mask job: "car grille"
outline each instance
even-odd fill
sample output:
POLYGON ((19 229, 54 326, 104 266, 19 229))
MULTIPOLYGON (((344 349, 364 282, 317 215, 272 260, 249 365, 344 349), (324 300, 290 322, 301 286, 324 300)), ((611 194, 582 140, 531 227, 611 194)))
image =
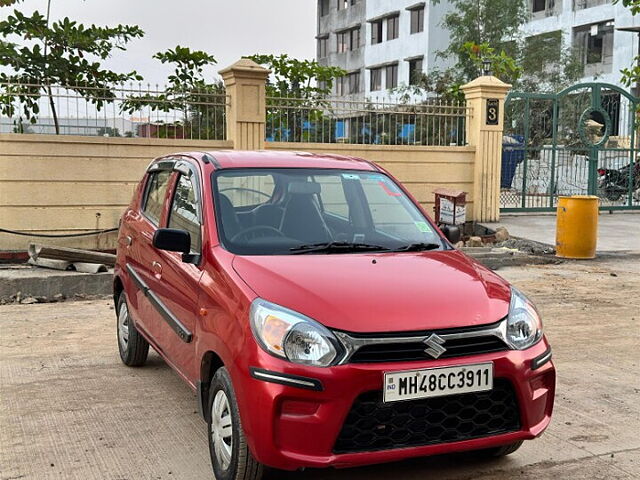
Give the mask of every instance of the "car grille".
MULTIPOLYGON (((420 342, 415 342, 411 343, 391 344, 376 344, 364 346, 357 350, 350 359, 350 363, 364 363, 387 362, 404 361, 433 360, 433 357, 425 352, 426 347, 424 343, 420 342)), ((501 351, 506 350, 507 347, 502 340, 494 336, 484 336, 465 339, 448 340, 442 345, 447 351, 437 358, 447 358, 501 351)))
POLYGON ((433 398, 387 403, 383 403, 381 391, 368 392, 361 395, 356 399, 334 446, 334 452, 338 454, 384 450, 454 442, 490 436, 516 431, 520 429, 520 419, 518 406, 514 390, 510 382, 505 379, 495 379, 492 391, 460 394, 433 398))
POLYGON ((508 350, 508 346, 497 336, 486 331, 497 324, 491 326, 472 327, 424 332, 416 332, 414 338, 407 342, 407 333, 386 334, 383 338, 388 341, 377 343, 375 338, 368 335, 347 334, 353 338, 370 340, 370 343, 360 346, 349 359, 348 363, 364 363, 433 360, 432 356, 425 352, 426 346, 422 341, 432 333, 436 333, 446 341, 441 345, 447 350, 437 358, 452 358, 508 350), (478 334, 464 338, 450 338, 460 333, 474 333, 478 334), (405 338, 397 343, 387 342, 393 337, 405 338))

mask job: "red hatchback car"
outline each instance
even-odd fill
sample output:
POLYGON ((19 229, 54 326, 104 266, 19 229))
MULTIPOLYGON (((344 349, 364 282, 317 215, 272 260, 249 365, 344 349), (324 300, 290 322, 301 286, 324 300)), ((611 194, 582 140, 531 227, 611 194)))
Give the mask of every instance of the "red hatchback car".
POLYGON ((347 467, 457 451, 485 449, 488 454, 505 455, 514 452, 524 440, 539 436, 550 422, 555 392, 555 371, 538 312, 526 297, 500 277, 456 249, 409 194, 389 173, 369 161, 343 156, 300 153, 220 151, 169 155, 152 161, 121 221, 114 286, 119 351, 124 364, 137 367, 145 363, 150 344, 197 393, 199 410, 207 421, 212 466, 217 480, 259 479, 265 466, 288 470, 310 467, 347 467))

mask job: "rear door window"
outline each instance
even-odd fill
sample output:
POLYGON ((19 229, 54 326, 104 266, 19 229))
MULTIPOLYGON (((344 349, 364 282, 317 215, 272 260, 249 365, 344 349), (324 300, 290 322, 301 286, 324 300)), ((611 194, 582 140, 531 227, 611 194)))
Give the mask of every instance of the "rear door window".
POLYGON ((155 226, 159 226, 161 216, 171 176, 172 171, 160 171, 149 174, 142 212, 155 226))

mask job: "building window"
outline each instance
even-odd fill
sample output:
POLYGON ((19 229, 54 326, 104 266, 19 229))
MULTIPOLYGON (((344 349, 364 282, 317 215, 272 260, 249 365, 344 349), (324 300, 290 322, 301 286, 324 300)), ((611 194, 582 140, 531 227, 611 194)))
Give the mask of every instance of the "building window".
POLYGON ((337 38, 337 52, 340 53, 344 53, 348 51, 349 49, 350 33, 351 32, 347 31, 345 32, 341 32, 336 34, 337 38))
POLYGON ((379 20, 371 23, 371 44, 380 44, 383 40, 383 20, 379 20))
POLYGON ((423 58, 417 58, 409 61, 409 85, 415 85, 419 83, 423 73, 423 58))
MULTIPOLYGON (((556 0, 529 0, 530 10, 534 17, 538 18, 544 16, 550 16, 554 15, 558 13, 556 7, 556 0)), ((561 8, 562 1, 558 1, 561 8)))
POLYGON ((370 70, 370 91, 380 91, 382 88, 382 78, 383 68, 375 68, 370 70))
POLYGON ((336 95, 338 96, 342 96, 346 94, 347 88, 347 78, 348 77, 344 76, 336 79, 336 95))
POLYGON ((355 50, 359 48, 360 48, 360 27, 353 29, 349 32, 351 33, 350 40, 350 50, 355 50))
POLYGON ((338 53, 344 53, 348 51, 352 51, 358 49, 360 46, 360 26, 352 29, 337 33, 337 49, 338 53))
POLYGON ((399 38, 399 16, 393 16, 386 19, 387 27, 387 40, 391 40, 399 38))
POLYGON ((611 0, 573 0, 573 11, 580 10, 590 8, 601 5, 611 3, 611 0))
POLYGON ((337 10, 343 10, 349 7, 349 0, 337 0, 337 10))
POLYGON ((574 29, 574 45, 579 51, 582 57, 582 61, 585 66, 584 76, 591 76, 612 71, 613 55, 614 25, 613 21, 609 21, 574 29))
POLYGON ((318 58, 326 58, 328 55, 328 45, 329 41, 328 37, 323 37, 318 39, 318 58))
POLYGON ((323 17, 329 14, 330 8, 330 0, 319 0, 319 4, 320 16, 323 17))
POLYGON ((358 71, 347 74, 348 92, 350 94, 355 94, 360 92, 360 80, 361 76, 360 71, 358 71))
POLYGON ((535 13, 546 10, 546 0, 532 0, 532 12, 535 13))
POLYGON ((389 89, 396 88, 398 85, 398 63, 386 66, 386 88, 389 89))
POLYGON ((424 14, 425 10, 424 7, 422 7, 411 10, 411 34, 419 33, 424 31, 424 14))

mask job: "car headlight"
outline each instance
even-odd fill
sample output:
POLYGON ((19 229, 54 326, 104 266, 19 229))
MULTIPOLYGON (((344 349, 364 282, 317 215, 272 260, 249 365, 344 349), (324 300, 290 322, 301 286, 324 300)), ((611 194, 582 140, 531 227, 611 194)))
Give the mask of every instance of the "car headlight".
POLYGON ((297 312, 259 298, 252 302, 250 313, 250 323, 254 336, 262 348, 273 355, 286 359, 292 362, 312 366, 327 367, 336 359, 338 342, 334 335, 326 328, 317 322, 297 312))
POLYGON ((522 293, 512 286, 511 293, 511 298, 506 330, 506 338, 511 347, 518 350, 523 350, 532 346, 541 339, 543 332, 542 322, 540 316, 532 302, 522 293))

